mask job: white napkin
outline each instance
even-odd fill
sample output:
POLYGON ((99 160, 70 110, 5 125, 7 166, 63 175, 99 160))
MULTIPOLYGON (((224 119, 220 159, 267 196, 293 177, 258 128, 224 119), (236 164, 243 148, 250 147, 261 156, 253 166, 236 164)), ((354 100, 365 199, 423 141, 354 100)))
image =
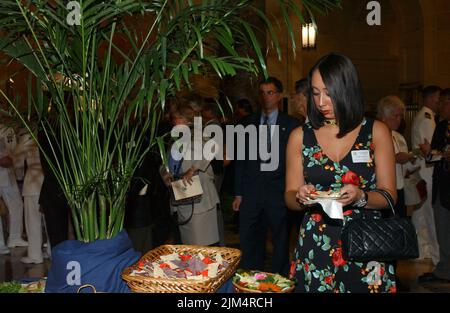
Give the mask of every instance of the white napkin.
POLYGON ((343 214, 343 207, 341 203, 335 200, 327 199, 314 199, 316 200, 311 200, 307 203, 310 204, 315 203, 319 203, 322 207, 323 210, 330 218, 335 219, 339 219, 343 220, 344 219, 343 214))

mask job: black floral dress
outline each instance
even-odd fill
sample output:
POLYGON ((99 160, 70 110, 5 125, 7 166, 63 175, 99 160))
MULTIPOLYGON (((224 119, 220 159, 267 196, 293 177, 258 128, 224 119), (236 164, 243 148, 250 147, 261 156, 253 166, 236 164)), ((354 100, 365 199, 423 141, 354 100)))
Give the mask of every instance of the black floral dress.
MULTIPOLYGON (((320 205, 309 208, 305 215, 300 231, 297 246, 294 253, 294 260, 291 265, 290 276, 297 279, 296 292, 327 292, 342 293, 355 292, 359 293, 396 292, 394 268, 392 264, 379 262, 372 262, 362 263, 345 261, 342 256, 342 243, 340 239, 342 227, 347 222, 364 214, 374 218, 380 218, 379 212, 371 210, 357 209, 350 206, 344 207, 344 221, 329 218, 321 209, 320 205)), ((351 151, 339 162, 334 162, 325 155, 318 143, 311 124, 307 123, 303 127, 304 136, 302 150, 305 182, 314 185, 317 190, 338 190, 345 184, 354 184, 365 190, 376 189, 376 177, 374 167, 374 154, 372 138, 373 119, 364 119, 358 136, 351 150, 370 150, 370 161, 366 163, 353 163, 351 151)))

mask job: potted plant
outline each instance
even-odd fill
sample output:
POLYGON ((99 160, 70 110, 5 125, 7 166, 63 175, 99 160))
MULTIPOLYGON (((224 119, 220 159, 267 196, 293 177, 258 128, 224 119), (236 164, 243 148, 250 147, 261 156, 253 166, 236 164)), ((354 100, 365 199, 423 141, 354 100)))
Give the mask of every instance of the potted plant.
MULTIPOLYGON (((110 240, 122 236, 126 195, 134 172, 155 142, 155 134, 167 99, 176 95, 177 91, 189 86, 189 75, 211 71, 222 77, 244 71, 255 74, 265 73, 264 56, 255 34, 256 28, 245 20, 241 13, 246 10, 258 15, 267 29, 279 54, 279 46, 269 17, 250 0, 225 0, 209 1, 168 0, 138 1, 134 0, 92 1, 84 0, 67 2, 60 0, 3 0, 0 4, 0 51, 24 65, 33 75, 34 88, 29 84, 28 111, 36 116, 40 130, 51 147, 42 151, 69 203, 78 246, 110 240), (250 49, 255 56, 242 52, 242 45, 250 49)), ((294 0, 278 0, 283 18, 294 40, 289 14, 302 18, 301 10, 294 0)), ((303 0, 302 4, 308 12, 324 12, 339 5, 339 1, 319 0, 303 0)), ((21 108, 0 89, 1 95, 36 140, 36 136, 31 130, 28 114, 20 114, 21 108)), ((109 287, 105 283, 103 291, 122 291, 120 284, 109 287)), ((66 265, 54 258, 52 269, 56 266, 66 271, 66 265)), ((131 253, 126 263, 133 263, 137 257, 131 253)), ((68 286, 59 291, 75 291, 75 286, 68 286)), ((81 272, 81 283, 94 283, 84 280, 81 272)), ((119 270, 131 264, 120 264, 119 270)))

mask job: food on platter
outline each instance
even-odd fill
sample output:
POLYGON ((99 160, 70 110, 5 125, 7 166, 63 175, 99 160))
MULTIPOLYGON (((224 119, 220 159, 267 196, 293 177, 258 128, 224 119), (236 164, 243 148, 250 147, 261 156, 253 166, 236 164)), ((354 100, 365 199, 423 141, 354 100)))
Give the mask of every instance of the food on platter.
POLYGON ((45 284, 46 282, 44 278, 40 280, 28 283, 22 283, 15 281, 8 282, 4 282, 0 283, 0 293, 44 293, 45 288, 45 284))
POLYGON ((310 193, 309 197, 313 199, 339 199, 341 198, 343 194, 339 191, 335 191, 331 190, 327 191, 317 191, 317 190, 310 193))
POLYGON ((21 287, 21 292, 28 293, 44 293, 45 291, 46 280, 44 279, 42 279, 37 281, 23 284, 21 284, 22 288, 21 287))
POLYGON ((233 277, 232 282, 237 292, 250 292, 261 293, 265 292, 270 293, 283 293, 290 292, 294 289, 295 285, 295 281, 290 280, 278 274, 269 273, 258 271, 247 271, 239 269, 233 277))
POLYGON ((194 254, 183 252, 185 253, 174 253, 166 255, 161 255, 156 261, 140 260, 138 264, 138 269, 133 270, 130 275, 133 276, 141 276, 159 278, 173 278, 193 280, 205 280, 217 277, 220 273, 224 271, 229 264, 225 261, 220 253, 218 253, 213 257, 208 257, 204 256, 200 253, 194 254))

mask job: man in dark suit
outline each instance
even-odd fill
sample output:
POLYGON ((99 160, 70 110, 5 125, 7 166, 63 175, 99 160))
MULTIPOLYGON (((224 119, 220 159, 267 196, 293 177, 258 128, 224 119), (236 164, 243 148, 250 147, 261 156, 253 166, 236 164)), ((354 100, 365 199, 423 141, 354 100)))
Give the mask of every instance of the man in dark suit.
POLYGON ((240 245, 242 253, 241 268, 264 270, 265 248, 267 228, 271 228, 273 250, 272 265, 272 272, 287 275, 289 260, 287 224, 287 210, 284 200, 285 172, 285 149, 291 131, 299 125, 299 121, 277 110, 282 100, 283 86, 279 80, 273 77, 269 78, 259 83, 259 90, 261 101, 261 111, 245 118, 242 122, 244 127, 253 126, 260 131, 257 132, 258 143, 246 141, 245 152, 245 160, 236 159, 235 170, 235 197, 233 203, 233 210, 240 212, 240 245), (259 140, 267 140, 265 152, 269 152, 271 159, 266 159, 267 154, 261 152, 259 140), (256 161, 251 158, 250 150, 258 151, 256 161))

